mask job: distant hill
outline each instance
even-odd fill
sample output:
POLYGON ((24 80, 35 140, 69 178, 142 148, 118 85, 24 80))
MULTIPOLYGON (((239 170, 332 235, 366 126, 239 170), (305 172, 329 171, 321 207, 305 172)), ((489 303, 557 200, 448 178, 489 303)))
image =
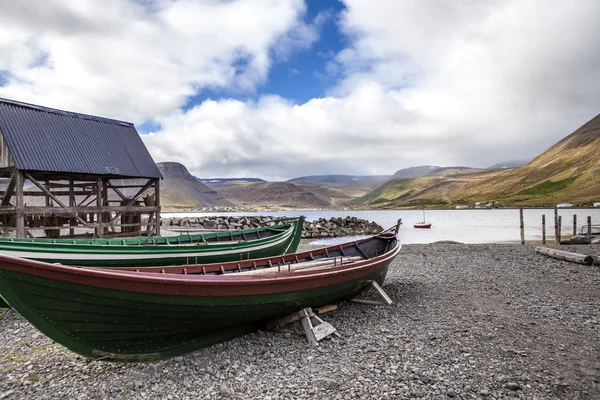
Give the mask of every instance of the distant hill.
POLYGON ((176 162, 165 162, 161 163, 156 163, 164 178, 161 182, 161 206, 166 208, 173 207, 200 208, 203 206, 233 206, 231 202, 221 196, 219 193, 198 181, 195 177, 190 174, 185 166, 176 162))
POLYGON ((393 208, 399 207, 432 206, 452 207, 459 204, 472 205, 476 202, 486 203, 492 201, 499 206, 551 206, 561 203, 571 203, 577 205, 590 204, 600 199, 600 115, 598 115, 531 161, 523 165, 507 169, 482 170, 458 168, 445 170, 441 174, 435 167, 427 166, 415 171, 409 168, 397 172, 399 178, 388 181, 365 195, 351 201, 355 206, 393 208), (430 173, 417 176, 413 176, 426 172, 430 173))
POLYGON ((198 181, 206 185, 210 185, 219 183, 228 182, 240 181, 243 182, 266 182, 265 180, 258 178, 201 178, 195 177, 198 181))
POLYGON ((452 167, 441 167, 437 166, 425 165, 426 166, 421 166, 405 168, 397 171, 392 175, 391 179, 406 178, 414 178, 424 176, 435 175, 447 170, 453 169, 454 170, 463 170, 472 169, 469 167, 458 166, 452 167))
POLYGON ((300 185, 288 182, 238 182, 227 182, 216 184, 211 186, 222 196, 227 198, 241 206, 258 206, 270 208, 325 208, 330 207, 332 203, 329 198, 313 191, 300 185))
POLYGON ((311 176, 304 176, 290 179, 286 182, 302 182, 325 183, 349 183, 353 184, 368 183, 381 183, 387 181, 391 177, 388 175, 370 175, 366 176, 346 175, 315 175, 311 176))

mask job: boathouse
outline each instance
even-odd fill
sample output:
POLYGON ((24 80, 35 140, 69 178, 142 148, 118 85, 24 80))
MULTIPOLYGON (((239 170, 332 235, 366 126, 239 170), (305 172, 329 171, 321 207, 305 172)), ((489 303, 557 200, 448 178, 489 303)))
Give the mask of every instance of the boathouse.
POLYGON ((4 236, 29 237, 76 237, 82 235, 97 237, 115 236, 160 235, 160 180, 162 176, 132 123, 49 108, 0 98, 0 233, 4 236))

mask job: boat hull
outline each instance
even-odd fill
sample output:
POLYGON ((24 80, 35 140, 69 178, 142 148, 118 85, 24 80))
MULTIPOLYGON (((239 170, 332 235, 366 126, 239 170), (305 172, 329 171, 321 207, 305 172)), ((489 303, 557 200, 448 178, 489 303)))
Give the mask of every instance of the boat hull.
POLYGON ((417 223, 419 224, 414 224, 414 228, 421 229, 427 229, 431 228, 431 223, 417 223))
POLYGON ((256 277, 248 278, 224 276, 207 277, 183 284, 169 281, 167 274, 163 280, 159 274, 148 281, 140 282, 120 280, 96 275, 94 279, 76 274, 82 269, 70 268, 66 273, 36 269, 35 264, 26 266, 19 271, 0 268, 0 291, 10 305, 46 335, 75 352, 88 357, 127 362, 153 361, 186 353, 256 330, 263 323, 306 307, 315 307, 335 303, 358 294, 373 281, 383 284, 392 256, 388 255, 366 265, 335 273, 301 274, 291 277, 256 277))

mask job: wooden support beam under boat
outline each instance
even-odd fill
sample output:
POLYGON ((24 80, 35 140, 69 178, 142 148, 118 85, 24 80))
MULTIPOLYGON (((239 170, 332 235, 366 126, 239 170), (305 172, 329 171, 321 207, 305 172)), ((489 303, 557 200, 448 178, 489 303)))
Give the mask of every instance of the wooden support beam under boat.
POLYGON ((356 297, 350 300, 352 302, 365 304, 378 305, 389 305, 394 304, 392 300, 376 281, 371 281, 371 284, 364 289, 363 293, 373 288, 376 290, 379 295, 383 300, 383 301, 365 299, 361 299, 356 297))

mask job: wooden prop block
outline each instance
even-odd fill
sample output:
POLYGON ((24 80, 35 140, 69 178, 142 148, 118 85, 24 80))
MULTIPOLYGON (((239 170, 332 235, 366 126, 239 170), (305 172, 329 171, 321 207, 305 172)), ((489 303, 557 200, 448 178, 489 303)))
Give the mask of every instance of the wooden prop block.
POLYGON ((350 300, 352 302, 364 304, 379 305, 390 305, 394 303, 389 296, 385 292, 376 281, 371 281, 371 283, 363 292, 374 288, 383 300, 384 301, 375 300, 361 299, 356 297, 350 300))
POLYGON ((590 266, 594 263, 594 259, 592 256, 575 253, 559 250, 543 247, 536 247, 535 251, 541 254, 554 258, 590 266))
POLYGON ((315 347, 318 346, 318 342, 331 335, 334 334, 338 337, 340 336, 332 325, 324 321, 315 314, 311 308, 305 308, 300 311, 270 322, 266 326, 267 329, 273 331, 281 331, 282 327, 288 324, 300 321, 302 325, 305 335, 310 345, 315 347))

